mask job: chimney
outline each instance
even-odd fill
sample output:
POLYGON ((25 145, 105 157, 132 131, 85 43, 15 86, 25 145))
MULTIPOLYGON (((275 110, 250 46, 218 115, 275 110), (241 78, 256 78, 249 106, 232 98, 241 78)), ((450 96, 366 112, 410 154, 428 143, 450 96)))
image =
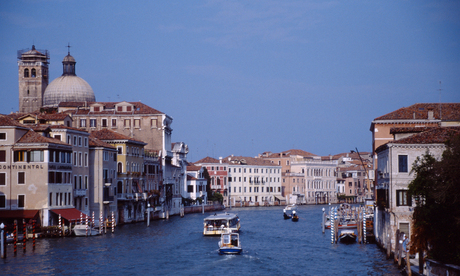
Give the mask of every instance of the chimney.
POLYGON ((428 120, 433 120, 434 118, 434 114, 433 109, 429 109, 428 112, 428 120))
POLYGON ((219 157, 219 163, 222 164, 222 157, 219 157))

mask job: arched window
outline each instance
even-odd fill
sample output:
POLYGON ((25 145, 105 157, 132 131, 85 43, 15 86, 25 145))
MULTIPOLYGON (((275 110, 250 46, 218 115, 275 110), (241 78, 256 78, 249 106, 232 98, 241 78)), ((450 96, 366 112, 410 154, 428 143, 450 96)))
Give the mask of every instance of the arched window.
POLYGON ((28 78, 29 76, 29 69, 27 68, 25 69, 24 70, 24 78, 28 78))
POLYGON ((118 162, 117 171, 118 173, 122 173, 122 162, 118 162))
POLYGON ((31 71, 31 77, 35 78, 36 76, 36 70, 34 67, 31 71))

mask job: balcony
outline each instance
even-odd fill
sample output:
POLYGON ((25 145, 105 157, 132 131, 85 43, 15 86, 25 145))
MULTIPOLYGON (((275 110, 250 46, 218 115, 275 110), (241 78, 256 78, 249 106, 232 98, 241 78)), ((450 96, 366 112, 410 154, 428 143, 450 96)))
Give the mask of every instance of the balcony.
POLYGON ((85 197, 86 195, 87 190, 85 189, 74 189, 73 193, 74 195, 74 197, 85 197))

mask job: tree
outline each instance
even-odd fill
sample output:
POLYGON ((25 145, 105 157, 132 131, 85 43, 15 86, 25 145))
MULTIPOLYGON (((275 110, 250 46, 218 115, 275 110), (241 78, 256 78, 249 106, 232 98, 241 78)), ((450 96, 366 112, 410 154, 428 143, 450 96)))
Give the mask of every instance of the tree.
POLYGON ((429 257, 441 262, 460 265, 460 210, 459 206, 460 202, 460 135, 456 135, 446 142, 446 149, 442 155, 442 159, 438 161, 427 152, 415 161, 411 172, 415 174, 415 179, 409 184, 409 194, 415 198, 416 204, 413 216, 414 224, 414 229, 411 238, 412 245, 411 250, 412 254, 420 249, 427 250, 429 257))

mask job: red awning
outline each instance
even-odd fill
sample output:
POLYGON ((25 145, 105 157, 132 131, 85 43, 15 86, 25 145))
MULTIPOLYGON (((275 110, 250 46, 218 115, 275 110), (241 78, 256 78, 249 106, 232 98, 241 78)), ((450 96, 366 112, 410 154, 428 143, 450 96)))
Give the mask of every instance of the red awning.
POLYGON ((77 209, 73 208, 68 208, 70 209, 51 209, 52 212, 58 215, 60 214, 62 218, 63 218, 69 221, 75 221, 80 220, 80 216, 82 216, 83 219, 84 217, 85 219, 86 215, 77 209))
POLYGON ((33 219, 39 216, 38 215, 39 210, 3 210, 1 211, 0 212, 0 218, 3 219, 33 219))

